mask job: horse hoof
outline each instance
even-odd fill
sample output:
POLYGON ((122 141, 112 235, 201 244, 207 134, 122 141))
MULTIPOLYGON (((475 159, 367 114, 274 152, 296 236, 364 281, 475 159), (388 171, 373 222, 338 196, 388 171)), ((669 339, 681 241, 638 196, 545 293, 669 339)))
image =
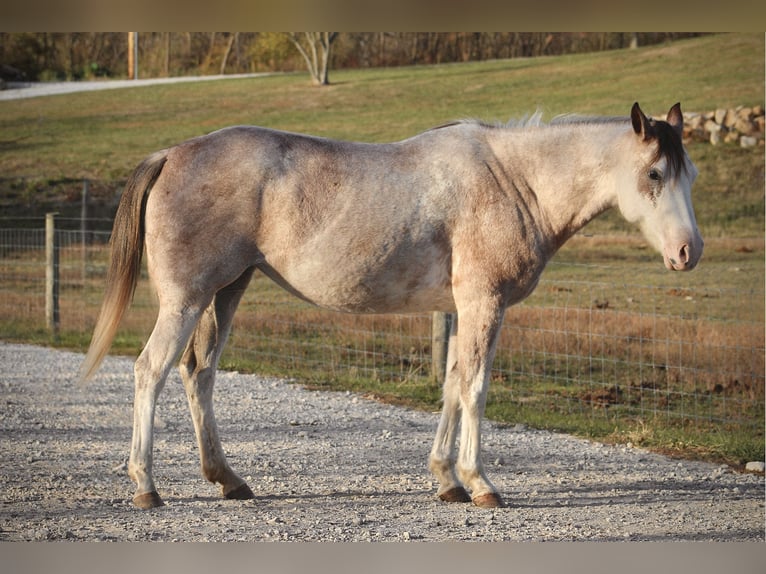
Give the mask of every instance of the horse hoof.
POLYGON ((226 499, 237 500, 247 500, 255 498, 254 494, 250 488, 245 482, 236 488, 227 492, 224 492, 224 496, 226 499))
POLYGON ((156 491, 134 495, 133 504, 139 508, 144 509, 149 509, 164 506, 164 503, 160 496, 156 491))
POLYGON ((506 506, 499 494, 492 492, 474 497, 472 501, 477 507, 484 508, 502 508, 506 506))
POLYGON ((442 501, 447 502, 460 502, 462 503, 471 502, 471 498, 465 489, 461 486, 457 486, 450 489, 438 495, 442 501))

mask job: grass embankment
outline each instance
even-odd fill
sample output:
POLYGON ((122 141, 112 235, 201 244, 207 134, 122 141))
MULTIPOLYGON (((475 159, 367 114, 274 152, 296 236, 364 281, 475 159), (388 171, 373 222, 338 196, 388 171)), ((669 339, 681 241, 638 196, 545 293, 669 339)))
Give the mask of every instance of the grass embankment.
MULTIPOLYGON (((583 312, 589 313, 583 330, 593 340, 597 326, 605 343, 595 351, 617 353, 638 344, 638 358, 619 374, 613 364, 597 367, 562 358, 580 348, 584 333, 527 341, 526 355, 500 350, 487 415, 510 424, 520 422, 603 440, 623 441, 671 452, 735 463, 763 457, 764 150, 693 143, 688 150, 701 172, 693 195, 707 253, 698 271, 681 277, 656 271, 661 265, 655 253, 630 238, 639 235, 623 223, 617 214, 607 214, 585 230, 596 237, 580 237, 562 250, 545 274, 539 289, 522 308, 509 312, 509 321, 524 325, 531 322, 544 332, 562 321, 578 323, 583 312), (681 317, 685 329, 676 368, 657 372, 656 318, 681 317), (744 426, 716 422, 723 416, 716 408, 680 422, 663 414, 692 395, 717 406, 719 395, 745 410, 734 417, 755 422, 744 426), (705 366, 709 361, 746 361, 755 376, 712 380, 705 366), (728 347, 732 329, 740 337, 734 345, 747 351, 717 357, 715 349, 728 347), (744 308, 737 294, 749 290, 756 292, 744 308), (606 262, 610 267, 581 267, 572 264, 606 262), (547 349, 535 366, 535 344, 547 349), (639 278, 642 286, 628 290, 624 284, 639 278), (641 308, 641 300, 651 300, 652 309, 641 308), (635 373, 635 365, 655 365, 635 373)), ((491 121, 519 117, 541 108, 546 119, 565 112, 626 115, 635 100, 648 113, 660 115, 680 100, 685 111, 763 104, 764 35, 719 35, 637 50, 548 58, 332 73, 334 85, 319 90, 303 74, 117 90, 4 102, 0 108, 3 177, 0 179, 0 197, 5 215, 39 212, 53 207, 64 213, 79 214, 80 180, 90 179, 93 198, 109 204, 120 191, 127 174, 150 151, 232 124, 247 123, 358 141, 397 141, 436 124, 469 116, 491 121)), ((229 368, 288 375, 317 388, 348 389, 427 409, 438 409, 439 389, 427 376, 428 319, 340 317, 282 301, 281 294, 258 278, 242 306, 230 349, 222 363, 229 368), (406 345, 415 336, 411 356, 388 350, 382 326, 395 333, 392 347, 406 345), (267 334, 256 339, 248 339, 250 333, 267 334)), ((152 299, 146 284, 139 286, 136 308, 127 319, 113 352, 135 353, 147 336, 153 317, 152 299)), ((63 330, 58 345, 84 349, 97 310, 98 274, 74 290, 95 294, 74 313, 79 317, 77 326, 63 330)), ((5 307, 0 322, 2 338, 48 344, 51 340, 38 321, 20 321, 5 308, 24 309, 27 286, 6 297, 18 297, 18 304, 5 307)), ((741 365, 731 365, 730 372, 742 373, 741 365)))

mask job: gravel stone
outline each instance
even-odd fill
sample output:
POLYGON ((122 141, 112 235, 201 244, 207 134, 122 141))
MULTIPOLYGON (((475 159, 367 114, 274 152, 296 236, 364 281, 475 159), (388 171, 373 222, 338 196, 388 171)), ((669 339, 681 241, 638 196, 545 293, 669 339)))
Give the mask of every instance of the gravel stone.
POLYGON ((0 541, 400 541, 411 542, 459 540, 500 541, 596 540, 601 541, 764 541, 764 475, 733 472, 729 467, 693 461, 680 461, 624 445, 610 446, 517 425, 510 427, 484 422, 484 456, 491 477, 508 503, 508 508, 488 510, 465 504, 446 504, 437 500, 435 482, 427 469, 427 459, 439 415, 379 403, 354 394, 309 391, 287 380, 220 371, 215 396, 216 414, 225 449, 234 468, 248 480, 256 499, 245 501, 223 500, 217 487, 202 479, 192 424, 179 374, 173 371, 159 399, 154 452, 155 480, 167 506, 143 512, 131 504, 133 489, 126 467, 132 431, 133 358, 108 357, 93 381, 83 388, 75 382, 82 354, 31 346, 0 343, 0 431, 2 504, 0 508, 0 541))

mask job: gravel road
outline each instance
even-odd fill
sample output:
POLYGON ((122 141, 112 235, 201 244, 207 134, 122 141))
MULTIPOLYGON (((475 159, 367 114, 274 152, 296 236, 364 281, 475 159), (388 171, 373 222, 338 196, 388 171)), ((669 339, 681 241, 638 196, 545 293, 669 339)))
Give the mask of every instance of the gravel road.
POLYGON ((217 487, 206 482, 199 472, 196 445, 179 375, 171 375, 161 397, 156 424, 155 477, 167 506, 149 511, 137 510, 130 502, 133 486, 126 472, 132 420, 132 359, 109 356, 93 382, 83 389, 73 383, 82 355, 39 347, 0 343, 2 494, 0 541, 66 540, 75 541, 358 541, 535 540, 764 541, 764 476, 738 473, 719 465, 675 460, 627 446, 608 446, 549 432, 485 423, 485 459, 495 483, 509 504, 508 508, 489 510, 438 501, 426 461, 438 415, 382 404, 354 394, 308 391, 285 380, 227 372, 219 374, 216 405, 221 435, 233 466, 247 479, 257 498, 246 502, 219 499, 217 487))

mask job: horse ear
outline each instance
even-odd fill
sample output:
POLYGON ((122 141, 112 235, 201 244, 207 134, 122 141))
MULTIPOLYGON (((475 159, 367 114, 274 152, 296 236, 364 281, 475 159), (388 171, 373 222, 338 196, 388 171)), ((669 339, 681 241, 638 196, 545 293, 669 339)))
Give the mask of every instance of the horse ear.
POLYGON ((676 103, 669 111, 667 117, 667 121, 674 129, 678 133, 680 137, 683 132, 683 116, 680 103, 676 103))
POLYGON ((631 110, 631 119, 633 128, 636 134, 640 136, 643 140, 647 140, 651 138, 653 134, 651 126, 648 119, 644 114, 640 108, 638 102, 635 102, 631 110))

